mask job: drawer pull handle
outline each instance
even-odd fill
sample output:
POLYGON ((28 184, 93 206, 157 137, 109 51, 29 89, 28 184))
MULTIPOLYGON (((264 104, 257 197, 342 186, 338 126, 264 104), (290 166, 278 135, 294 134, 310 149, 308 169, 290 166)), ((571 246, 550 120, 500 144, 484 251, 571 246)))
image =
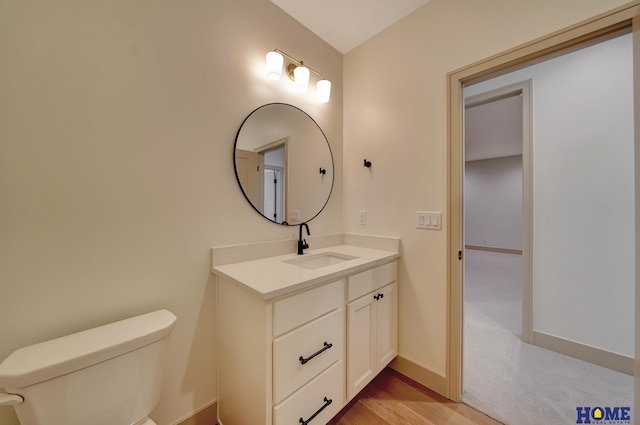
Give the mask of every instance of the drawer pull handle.
POLYGON ((331 404, 333 400, 326 397, 324 397, 324 403, 309 419, 305 420, 301 417, 299 420, 300 424, 305 425, 309 424, 314 418, 318 415, 327 407, 331 404))
POLYGON ((375 301, 376 300, 378 300, 384 297, 384 294, 380 293, 374 296, 375 301))
POLYGON ((299 360, 302 365, 306 364, 308 362, 323 352, 331 348, 334 345, 325 341, 322 348, 318 351, 307 358, 305 358, 302 356, 299 357, 299 360))

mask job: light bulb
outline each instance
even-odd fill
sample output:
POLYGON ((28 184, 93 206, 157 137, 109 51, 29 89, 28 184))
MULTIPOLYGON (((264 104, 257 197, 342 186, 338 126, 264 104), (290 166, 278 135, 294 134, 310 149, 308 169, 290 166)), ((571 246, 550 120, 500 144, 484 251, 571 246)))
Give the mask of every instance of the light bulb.
POLYGON ((330 98, 331 88, 331 83, 329 80, 323 79, 324 80, 319 80, 317 83, 317 92, 318 100, 323 103, 327 103, 328 102, 330 98))
POLYGON ((309 80, 310 72, 308 68, 304 66, 301 61, 301 65, 295 68, 294 73, 294 83, 296 91, 301 92, 305 92, 307 89, 309 80))
POLYGON ((278 80, 281 75, 284 58, 280 53, 275 51, 267 52, 266 58, 266 62, 267 72, 268 77, 273 80, 278 80))

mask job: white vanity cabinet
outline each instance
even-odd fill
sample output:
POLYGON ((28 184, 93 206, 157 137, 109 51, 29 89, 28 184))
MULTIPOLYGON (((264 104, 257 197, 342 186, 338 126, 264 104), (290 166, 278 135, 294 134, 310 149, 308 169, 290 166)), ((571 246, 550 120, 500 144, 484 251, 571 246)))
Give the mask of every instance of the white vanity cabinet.
POLYGON ((348 401, 352 398, 370 382, 397 354, 397 300, 396 261, 358 274, 349 278, 347 312, 348 310, 348 339, 347 348, 348 370, 347 385, 348 401))
MULTIPOLYGON (((354 395, 394 358, 397 352, 397 327, 396 266, 395 255, 391 262, 372 264, 368 270, 364 263, 353 270, 329 272, 325 283, 319 278, 311 285, 280 288, 277 294, 256 292, 258 284, 248 285, 233 274, 236 267, 219 267, 212 269, 217 275, 217 395, 219 425, 324 425, 341 410, 354 395)), ((282 268, 284 277, 288 268, 282 268)), ((244 273, 249 265, 243 264, 244 273)))
POLYGON ((291 296, 273 301, 264 301, 233 281, 221 277, 218 284, 218 417, 221 425, 299 424, 312 418, 312 425, 327 423, 342 408, 345 398, 344 376, 345 324, 344 304, 345 280, 340 279, 291 296))

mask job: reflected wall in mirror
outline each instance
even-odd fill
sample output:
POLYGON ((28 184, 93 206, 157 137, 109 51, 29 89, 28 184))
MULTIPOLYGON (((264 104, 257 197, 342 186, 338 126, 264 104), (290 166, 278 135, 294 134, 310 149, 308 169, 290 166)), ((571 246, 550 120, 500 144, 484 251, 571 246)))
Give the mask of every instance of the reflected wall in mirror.
POLYGON ((255 210, 268 219, 279 224, 294 225, 309 221, 319 214, 327 203, 333 187, 334 175, 334 166, 332 153, 326 136, 318 125, 310 116, 300 109, 291 105, 280 103, 272 103, 257 108, 243 122, 236 136, 234 155, 234 164, 237 180, 246 198, 255 210))

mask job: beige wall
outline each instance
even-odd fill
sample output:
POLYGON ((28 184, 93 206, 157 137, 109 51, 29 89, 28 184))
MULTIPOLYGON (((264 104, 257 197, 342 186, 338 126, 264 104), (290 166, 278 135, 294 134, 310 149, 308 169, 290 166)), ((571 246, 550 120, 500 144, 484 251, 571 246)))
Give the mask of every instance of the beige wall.
MULTIPOLYGON (((213 246, 295 237, 295 229, 278 226, 264 219, 249 207, 236 183, 232 162, 234 137, 245 116, 262 103, 287 102, 304 109, 321 125, 331 143, 337 167, 335 190, 325 212, 310 224, 313 235, 342 231, 342 55, 324 43, 267 0, 165 1, 6 1, 0 2, 0 277, 0 360, 19 347, 159 308, 168 308, 178 316, 161 404, 153 416, 160 425, 171 424, 215 399, 215 354, 214 290, 209 272, 209 248, 213 246), (288 89, 285 80, 273 83, 262 74, 265 53, 277 47, 305 60, 333 80, 332 100, 324 105, 288 89)), ((11 408, 0 408, 0 424, 17 424, 11 408)))
POLYGON ((432 0, 426 5, 377 36, 345 55, 344 64, 344 132, 345 146, 344 153, 345 231, 402 237, 402 255, 399 266, 399 350, 401 355, 441 376, 446 374, 446 348, 447 270, 446 257, 447 229, 450 224, 445 221, 441 231, 415 230, 415 214, 416 210, 443 211, 443 219, 447 214, 446 73, 624 4, 626 1, 576 0, 516 0, 432 0), (362 227, 357 224, 358 210, 368 210, 368 224, 362 227), (360 166, 364 157, 374 162, 370 171, 360 166))
MULTIPOLYGON (((233 174, 232 149, 235 134, 244 117, 258 105, 276 101, 292 103, 310 113, 329 137, 336 162, 336 185, 326 211, 310 224, 314 235, 345 231, 403 237, 403 257, 400 264, 400 353, 440 375, 445 375, 446 231, 416 231, 415 210, 446 210, 446 112, 445 74, 452 70, 625 3, 617 0, 550 0, 434 0, 388 30, 345 56, 344 187, 343 183, 342 56, 315 37, 267 0, 165 1, 5 1, 0 3, 0 289, 0 358, 25 345, 158 308, 168 308, 178 315, 163 399, 154 416, 160 425, 172 423, 215 399, 214 336, 214 295, 209 274, 208 252, 211 246, 294 237, 295 231, 269 223, 247 206, 233 174), (302 58, 333 81, 332 102, 324 106, 287 90, 285 82, 271 83, 260 72, 265 51, 278 47, 302 58), (368 226, 357 226, 357 210, 368 209, 368 226), (370 171, 360 165, 365 157, 374 163, 370 171)), ((11 408, 1 408, 0 424, 16 424, 11 408)))

